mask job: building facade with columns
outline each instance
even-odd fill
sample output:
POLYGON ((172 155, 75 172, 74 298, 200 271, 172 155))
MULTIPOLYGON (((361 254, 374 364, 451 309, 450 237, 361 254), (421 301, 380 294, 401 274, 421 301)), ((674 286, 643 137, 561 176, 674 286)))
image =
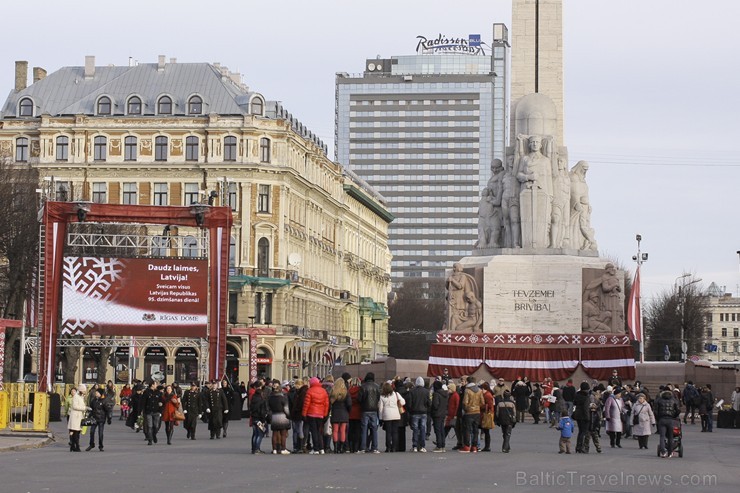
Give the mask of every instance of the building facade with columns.
MULTIPOLYGON (((117 204, 186 205, 197 203, 231 206, 234 220, 230 249, 226 374, 234 380, 247 381, 259 374, 281 379, 299 375, 327 373, 334 362, 355 363, 387 354, 387 294, 390 288, 390 255, 387 230, 393 219, 382 196, 350 171, 328 158, 325 144, 279 103, 268 100, 242 83, 240 76, 215 63, 178 63, 160 56, 158 63, 123 66, 96 66, 94 57, 87 57, 84 66, 64 67, 47 75, 43 69, 33 68, 34 82, 27 86, 27 62, 16 62, 16 83, 0 113, 0 158, 19 166, 37 167, 47 199, 117 204)), ((142 380, 159 371, 169 381, 198 379, 202 344, 164 345, 152 340, 136 350, 139 361, 134 375, 142 380)), ((146 224, 151 256, 197 257, 202 240, 199 230, 146 224)), ((78 381, 93 381, 102 363, 94 345, 81 352, 78 381)), ((129 346, 124 339, 113 353, 117 368, 116 379, 122 381, 129 358, 129 346)))

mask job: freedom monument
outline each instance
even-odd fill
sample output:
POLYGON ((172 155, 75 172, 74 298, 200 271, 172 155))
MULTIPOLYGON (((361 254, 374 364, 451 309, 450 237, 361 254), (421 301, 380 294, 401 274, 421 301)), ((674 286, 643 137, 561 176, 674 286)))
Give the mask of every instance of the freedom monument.
POLYGON ((626 378, 634 378, 634 358, 629 335, 625 334, 624 300, 624 274, 609 261, 598 256, 596 234, 590 223, 592 211, 587 180, 589 164, 580 160, 571 166, 563 133, 562 37, 562 0, 514 0, 512 12, 512 93, 511 136, 504 163, 495 158, 491 164, 491 177, 481 192, 479 211, 479 236, 472 255, 455 263, 447 278, 447 318, 430 353, 429 375, 440 374, 446 367, 453 376, 481 372, 511 380, 524 374, 537 381, 547 376, 560 380, 573 375, 580 367, 589 378, 604 379, 616 368, 626 378))

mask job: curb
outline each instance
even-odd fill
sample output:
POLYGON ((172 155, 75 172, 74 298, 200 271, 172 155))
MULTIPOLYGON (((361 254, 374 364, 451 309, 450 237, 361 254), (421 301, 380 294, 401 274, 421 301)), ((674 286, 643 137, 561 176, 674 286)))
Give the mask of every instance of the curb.
POLYGON ((0 447, 0 454, 4 452, 10 452, 28 450, 40 448, 44 447, 52 443, 57 442, 53 434, 54 433, 49 432, 46 437, 46 438, 38 442, 23 444, 15 445, 4 448, 0 447))

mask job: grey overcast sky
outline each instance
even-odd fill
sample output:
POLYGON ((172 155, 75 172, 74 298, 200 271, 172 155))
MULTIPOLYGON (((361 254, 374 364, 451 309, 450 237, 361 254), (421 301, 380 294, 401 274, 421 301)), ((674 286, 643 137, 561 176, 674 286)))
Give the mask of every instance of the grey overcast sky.
MULTIPOLYGON (((565 139, 572 165, 583 158, 591 163, 588 179, 593 209, 592 222, 602 254, 617 259, 634 271, 635 234, 640 232, 649 260, 643 267, 643 293, 648 297, 670 287, 684 271, 701 277, 705 288, 713 281, 736 294, 740 283, 737 252, 740 248, 740 69, 738 65, 740 2, 733 0, 564 0, 565 139)), ((417 35, 435 36, 439 33, 460 36, 478 32, 490 43, 492 22, 503 22, 511 28, 511 0, 489 0, 485 2, 455 2, 435 0, 373 0, 250 1, 130 0, 124 3, 87 0, 29 1, 3 3, 4 28, 0 64, 0 93, 6 94, 14 88, 14 60, 23 60, 52 72, 64 66, 82 66, 86 55, 95 55, 97 65, 126 65, 130 57, 142 63, 155 63, 159 54, 177 58, 178 62, 218 62, 242 73, 244 82, 270 99, 278 100, 329 145, 333 158, 334 74, 338 72, 361 73, 366 58, 414 54, 417 35)))

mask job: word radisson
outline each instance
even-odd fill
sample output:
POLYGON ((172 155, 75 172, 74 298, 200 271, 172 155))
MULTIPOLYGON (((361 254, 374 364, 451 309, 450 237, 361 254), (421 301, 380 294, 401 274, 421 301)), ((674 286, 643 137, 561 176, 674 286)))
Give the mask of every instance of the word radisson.
POLYGON ((472 55, 486 55, 481 42, 479 34, 473 34, 469 35, 468 39, 460 38, 449 38, 440 33, 436 38, 430 39, 422 35, 417 36, 418 42, 416 49, 417 53, 458 53, 472 55))

